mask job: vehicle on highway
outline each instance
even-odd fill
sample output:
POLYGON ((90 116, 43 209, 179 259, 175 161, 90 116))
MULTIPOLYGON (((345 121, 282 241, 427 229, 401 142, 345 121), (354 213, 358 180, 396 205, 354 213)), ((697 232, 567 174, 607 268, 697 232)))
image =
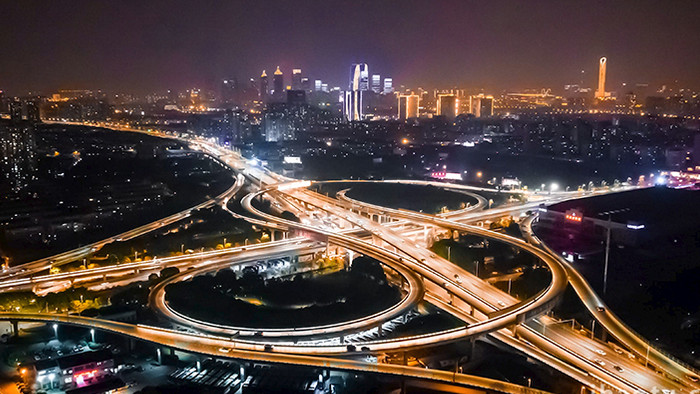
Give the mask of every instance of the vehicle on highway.
POLYGON ((606 364, 605 362, 600 359, 597 359, 597 358, 593 360, 595 363, 600 365, 601 366, 605 366, 606 364))
POLYGON ((697 383, 698 382, 700 381, 700 380, 697 376, 691 375, 686 375, 686 378, 692 381, 697 383))
POLYGON ((594 349, 594 353, 595 352, 601 355, 601 356, 605 356, 608 354, 604 351, 599 349, 594 349))
POLYGON ((623 368, 619 367, 621 366, 614 365, 613 367, 617 372, 622 373, 624 372, 623 368))
POLYGON ((599 312, 605 312, 605 308, 601 306, 597 306, 599 307, 596 307, 596 310, 599 312))

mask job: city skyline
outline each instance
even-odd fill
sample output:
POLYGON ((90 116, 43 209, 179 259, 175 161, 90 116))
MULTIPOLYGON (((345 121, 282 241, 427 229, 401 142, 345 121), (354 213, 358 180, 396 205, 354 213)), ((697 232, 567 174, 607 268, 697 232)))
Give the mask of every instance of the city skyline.
POLYGON ((345 5, 341 3, 307 2, 292 5, 270 1, 247 6, 239 3, 193 9, 191 5, 152 2, 145 6, 136 3, 104 4, 27 2, 1 5, 2 14, 14 23, 0 28, 0 43, 9 55, 0 59, 0 87, 11 94, 72 88, 143 92, 197 86, 215 89, 221 79, 235 77, 242 80, 259 75, 261 69, 280 65, 287 78, 296 67, 313 79, 321 79, 344 89, 348 64, 369 63, 370 72, 393 76, 396 85, 449 87, 463 86, 493 90, 512 90, 579 83, 595 88, 597 81, 597 59, 604 56, 611 60, 606 83, 610 92, 622 84, 648 83, 653 86, 672 85, 695 88, 700 86, 700 78, 695 71, 700 63, 700 39, 691 17, 697 14, 698 5, 691 2, 675 2, 671 5, 638 1, 633 8, 623 4, 569 5, 545 1, 521 11, 516 3, 472 4, 444 1, 430 7, 420 2, 403 3, 400 10, 391 3, 345 5))

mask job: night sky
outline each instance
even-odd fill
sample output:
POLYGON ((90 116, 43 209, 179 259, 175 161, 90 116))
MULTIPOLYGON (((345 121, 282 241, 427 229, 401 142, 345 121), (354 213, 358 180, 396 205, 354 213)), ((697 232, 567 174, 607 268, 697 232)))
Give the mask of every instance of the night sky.
POLYGON ((312 79, 322 79, 332 86, 346 87, 350 64, 359 61, 368 62, 370 72, 394 77, 394 85, 483 88, 493 90, 550 87, 559 92, 565 83, 578 83, 583 76, 586 86, 594 86, 598 57, 608 56, 609 90, 621 83, 649 82, 654 86, 678 80, 680 86, 700 88, 700 1, 489 1, 292 1, 102 1, 90 0, 54 1, 0 0, 0 88, 19 95, 35 89, 48 93, 57 88, 102 89, 143 93, 151 90, 192 87, 217 88, 220 78, 236 76, 242 80, 259 75, 263 67, 270 72, 280 64, 288 79, 293 67, 298 67, 312 79))

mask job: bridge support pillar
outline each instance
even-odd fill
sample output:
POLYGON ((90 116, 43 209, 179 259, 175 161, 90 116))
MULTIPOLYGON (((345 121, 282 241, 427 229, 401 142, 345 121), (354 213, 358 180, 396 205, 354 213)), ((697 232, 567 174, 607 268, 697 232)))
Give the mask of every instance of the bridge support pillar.
POLYGON ((18 321, 13 321, 15 320, 11 321, 10 322, 12 326, 12 334, 13 336, 17 336, 19 334, 18 321))
POLYGON ((173 348, 169 348, 169 352, 170 356, 175 356, 175 349, 173 348))
POLYGON ((378 329, 378 335, 379 337, 383 337, 383 324, 379 324, 378 329))

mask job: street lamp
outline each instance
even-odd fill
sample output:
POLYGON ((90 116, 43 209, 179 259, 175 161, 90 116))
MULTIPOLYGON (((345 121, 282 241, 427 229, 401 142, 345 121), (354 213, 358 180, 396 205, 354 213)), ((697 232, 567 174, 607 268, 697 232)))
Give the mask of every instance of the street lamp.
POLYGON ((95 329, 93 328, 91 329, 90 330, 91 338, 93 343, 95 343, 95 329))
POLYGON ((53 327, 52 325, 55 335, 55 336, 58 340, 57 332, 58 326, 55 322, 53 325, 53 327))

